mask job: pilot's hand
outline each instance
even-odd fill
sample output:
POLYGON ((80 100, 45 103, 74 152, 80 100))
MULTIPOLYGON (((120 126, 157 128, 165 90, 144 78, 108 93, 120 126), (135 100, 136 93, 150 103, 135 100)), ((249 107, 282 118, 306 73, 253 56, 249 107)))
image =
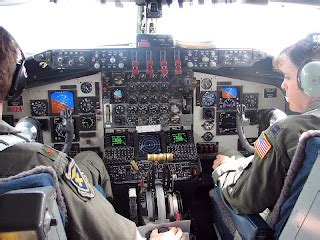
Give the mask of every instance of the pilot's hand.
POLYGON ((168 229, 170 230, 165 232, 159 233, 159 232, 157 228, 156 228, 152 231, 150 236, 150 240, 185 240, 183 233, 181 229, 177 227, 172 227, 168 229))
POLYGON ((218 154, 216 157, 216 158, 213 162, 212 169, 214 170, 222 164, 222 162, 225 162, 230 160, 234 160, 235 158, 234 156, 230 157, 223 155, 218 154))

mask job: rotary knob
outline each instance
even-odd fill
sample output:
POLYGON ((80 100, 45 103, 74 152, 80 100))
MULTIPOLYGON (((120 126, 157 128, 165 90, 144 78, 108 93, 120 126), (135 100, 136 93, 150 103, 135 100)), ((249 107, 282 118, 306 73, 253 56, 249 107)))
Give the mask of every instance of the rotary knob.
POLYGON ((75 63, 74 62, 73 60, 69 60, 68 63, 69 66, 71 66, 75 63))
POLYGON ((122 69, 123 67, 124 69, 124 63, 120 63, 119 62, 118 67, 122 69))
POLYGON ((209 62, 210 59, 206 56, 203 56, 202 58, 202 62, 206 63, 209 62))
POLYGON ((95 70, 96 69, 100 69, 101 66, 97 61, 94 65, 95 70))
POLYGON ((187 64, 187 67, 191 68, 195 65, 193 63, 189 61, 187 64))
POLYGON ((116 61, 115 57, 111 57, 109 61, 111 62, 109 63, 115 63, 116 61))
POLYGON ((86 62, 85 61, 85 58, 82 56, 79 57, 79 62, 82 63, 86 62))

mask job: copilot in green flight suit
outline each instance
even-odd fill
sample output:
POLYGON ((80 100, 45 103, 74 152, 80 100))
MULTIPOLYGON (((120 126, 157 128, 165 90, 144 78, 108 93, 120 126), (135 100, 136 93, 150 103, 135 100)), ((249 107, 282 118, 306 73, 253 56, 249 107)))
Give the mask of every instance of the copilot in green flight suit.
POLYGON ((223 162, 213 173, 213 178, 221 188, 225 198, 236 213, 253 214, 262 212, 267 208, 272 209, 280 194, 289 165, 294 154, 301 134, 306 131, 320 129, 320 101, 314 101, 304 114, 291 116, 277 122, 261 133, 258 139, 255 143, 255 151, 254 155, 247 157, 223 162))

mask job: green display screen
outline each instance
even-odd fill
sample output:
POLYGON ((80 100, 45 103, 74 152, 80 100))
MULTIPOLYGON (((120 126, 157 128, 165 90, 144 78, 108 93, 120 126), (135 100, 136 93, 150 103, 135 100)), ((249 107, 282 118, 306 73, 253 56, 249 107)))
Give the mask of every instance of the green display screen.
POLYGON ((179 132, 177 133, 171 133, 171 140, 173 144, 186 143, 188 143, 188 138, 187 133, 183 132, 179 132))
POLYGON ((127 144, 127 139, 125 135, 115 135, 111 136, 111 145, 114 146, 126 146, 127 144))

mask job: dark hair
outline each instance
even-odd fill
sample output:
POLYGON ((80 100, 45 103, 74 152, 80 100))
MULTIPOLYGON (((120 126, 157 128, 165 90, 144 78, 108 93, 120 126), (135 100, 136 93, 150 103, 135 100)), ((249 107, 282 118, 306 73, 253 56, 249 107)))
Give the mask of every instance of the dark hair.
POLYGON ((15 40, 7 30, 1 26, 0 27, 0 102, 5 100, 5 99, 10 88, 12 83, 12 79, 16 66, 17 60, 19 56, 19 49, 20 49, 16 41, 15 40))
POLYGON ((291 46, 288 47, 281 51, 281 52, 278 57, 274 58, 274 60, 273 64, 277 70, 278 68, 279 70, 279 65, 280 57, 285 54, 286 56, 290 58, 291 62, 297 66, 298 69, 303 63, 304 63, 309 60, 316 58, 316 59, 320 59, 320 33, 311 33, 313 34, 309 34, 306 38, 299 41, 291 46))

